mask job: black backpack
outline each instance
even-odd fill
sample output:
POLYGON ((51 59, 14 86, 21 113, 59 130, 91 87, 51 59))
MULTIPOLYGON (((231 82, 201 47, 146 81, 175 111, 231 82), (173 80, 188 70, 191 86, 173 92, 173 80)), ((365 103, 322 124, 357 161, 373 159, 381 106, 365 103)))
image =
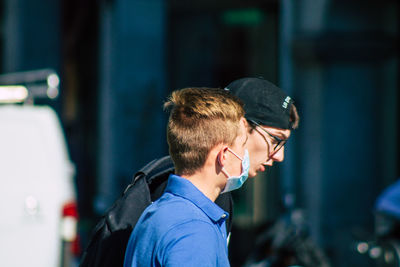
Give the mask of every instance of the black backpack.
MULTIPOLYGON (((86 248, 83 253, 80 265, 82 267, 114 267, 123 266, 125 251, 131 232, 145 208, 162 195, 167 184, 169 174, 173 173, 174 169, 173 163, 170 157, 167 156, 160 159, 153 160, 135 174, 132 183, 128 185, 123 194, 102 217, 95 227, 90 240, 86 248)), ((228 233, 230 233, 232 221, 232 198, 230 193, 220 194, 215 203, 230 214, 229 218, 226 223, 228 233)))

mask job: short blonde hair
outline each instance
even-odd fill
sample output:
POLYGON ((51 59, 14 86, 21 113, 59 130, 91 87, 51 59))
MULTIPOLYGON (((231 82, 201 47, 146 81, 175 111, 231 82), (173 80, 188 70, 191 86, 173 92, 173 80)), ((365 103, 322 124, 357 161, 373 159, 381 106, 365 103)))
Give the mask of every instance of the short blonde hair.
POLYGON ((196 171, 203 167, 209 152, 212 148, 219 144, 223 144, 232 145, 239 133, 239 123, 244 114, 243 104, 239 99, 223 89, 213 88, 184 88, 173 92, 164 106, 165 109, 171 109, 167 129, 167 139, 169 147, 169 152, 175 166, 176 173, 182 175, 191 175, 196 171))

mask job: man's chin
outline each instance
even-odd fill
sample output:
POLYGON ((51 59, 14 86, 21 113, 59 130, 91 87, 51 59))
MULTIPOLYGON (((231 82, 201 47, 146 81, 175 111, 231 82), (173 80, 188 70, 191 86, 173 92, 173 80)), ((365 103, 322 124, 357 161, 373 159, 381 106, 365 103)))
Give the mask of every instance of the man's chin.
POLYGON ((265 166, 265 165, 256 170, 250 171, 249 172, 249 178, 252 178, 256 176, 260 173, 262 173, 268 170, 270 166, 265 166))
POLYGON ((253 178, 257 176, 260 172, 263 172, 260 170, 256 170, 258 171, 249 171, 249 178, 253 178))
POLYGON ((253 178, 258 174, 254 175, 254 173, 249 172, 249 174, 248 178, 253 178))

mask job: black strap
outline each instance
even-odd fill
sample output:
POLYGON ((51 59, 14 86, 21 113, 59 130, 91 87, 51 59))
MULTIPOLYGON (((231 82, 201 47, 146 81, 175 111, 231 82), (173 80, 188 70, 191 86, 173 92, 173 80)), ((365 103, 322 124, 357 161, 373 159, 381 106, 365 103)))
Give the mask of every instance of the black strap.
POLYGON ((146 182, 150 183, 155 179, 160 176, 163 176, 166 172, 170 172, 174 170, 174 166, 172 160, 169 155, 159 159, 156 159, 152 161, 146 165, 135 174, 133 182, 134 182, 137 176, 141 174, 143 174, 148 177, 146 182))

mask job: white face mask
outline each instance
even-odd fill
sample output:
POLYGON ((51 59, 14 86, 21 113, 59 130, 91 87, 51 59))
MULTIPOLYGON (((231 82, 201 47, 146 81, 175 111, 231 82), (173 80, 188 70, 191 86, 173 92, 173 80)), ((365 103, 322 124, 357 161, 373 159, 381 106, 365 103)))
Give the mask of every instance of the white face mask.
POLYGON ((248 177, 249 170, 250 164, 249 155, 247 149, 245 150, 245 154, 243 159, 230 149, 228 148, 229 151, 242 161, 242 173, 238 176, 230 176, 227 171, 223 168, 222 167, 222 172, 228 177, 227 182, 221 194, 235 190, 239 188, 244 184, 248 177))

